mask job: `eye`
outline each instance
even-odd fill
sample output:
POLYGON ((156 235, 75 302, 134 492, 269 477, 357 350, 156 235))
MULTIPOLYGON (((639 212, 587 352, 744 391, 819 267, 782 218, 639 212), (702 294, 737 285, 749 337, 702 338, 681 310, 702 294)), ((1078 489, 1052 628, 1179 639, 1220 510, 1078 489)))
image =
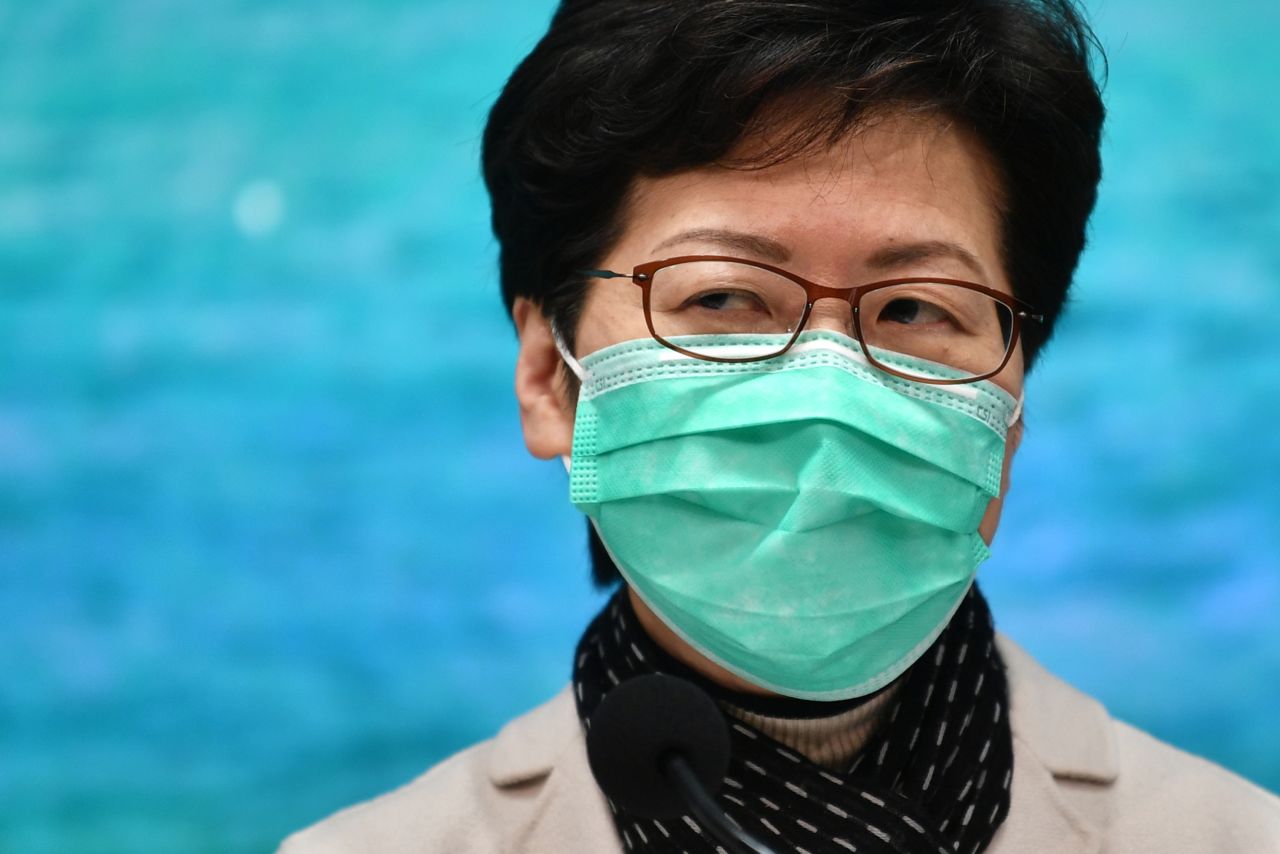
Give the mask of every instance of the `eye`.
POLYGON ((718 290, 704 292, 687 299, 685 305, 689 307, 696 307, 714 311, 747 311, 768 310, 767 306, 758 295, 747 291, 735 290, 718 290))
POLYGON ((882 308, 878 319, 889 322, 913 325, 946 322, 951 319, 951 315, 946 311, 937 305, 921 299, 909 297, 899 297, 891 300, 882 308))

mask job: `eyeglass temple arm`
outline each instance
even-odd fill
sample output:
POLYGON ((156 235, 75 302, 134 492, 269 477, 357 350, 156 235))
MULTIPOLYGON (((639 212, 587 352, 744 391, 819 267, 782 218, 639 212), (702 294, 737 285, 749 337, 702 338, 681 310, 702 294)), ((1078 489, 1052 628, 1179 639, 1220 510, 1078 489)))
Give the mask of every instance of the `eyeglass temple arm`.
POLYGON ((1040 314, 1035 314, 1025 311, 1020 311, 1016 313, 1020 318, 1032 320, 1040 323, 1044 323, 1044 315, 1040 314))
POLYGON ((617 272, 608 270, 597 269, 583 270, 576 271, 576 274, 590 278, 601 278, 605 279, 618 278, 626 278, 634 281, 643 280, 647 278, 644 274, 636 275, 617 272))

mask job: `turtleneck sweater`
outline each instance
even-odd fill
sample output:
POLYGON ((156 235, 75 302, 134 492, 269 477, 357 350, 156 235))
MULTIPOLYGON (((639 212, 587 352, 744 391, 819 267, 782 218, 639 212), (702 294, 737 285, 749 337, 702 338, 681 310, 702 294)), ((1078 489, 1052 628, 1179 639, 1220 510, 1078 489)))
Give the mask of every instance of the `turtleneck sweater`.
POLYGON ((753 712, 722 700, 720 704, 727 713, 760 731, 774 740, 796 751, 815 763, 830 770, 846 769, 854 758, 875 733, 897 693, 899 683, 894 683, 865 702, 850 709, 819 717, 794 717, 770 715, 753 712))

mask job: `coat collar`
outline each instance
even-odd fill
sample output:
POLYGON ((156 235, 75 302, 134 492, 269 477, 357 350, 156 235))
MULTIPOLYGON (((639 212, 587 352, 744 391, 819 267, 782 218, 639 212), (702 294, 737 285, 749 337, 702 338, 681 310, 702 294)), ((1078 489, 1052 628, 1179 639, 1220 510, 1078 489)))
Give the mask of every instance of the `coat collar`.
MULTIPOLYGON (((990 854, 1020 854, 1029 850, 1044 854, 1083 854, 1098 851, 1101 829, 1094 820, 1080 814, 1064 799, 1059 780, 1101 785, 1113 783, 1118 775, 1117 750, 1110 717, 1101 704, 1049 673, 1014 642, 999 634, 996 643, 1007 666, 1010 695, 1010 725, 1014 736, 1015 766, 1011 812, 988 850, 990 854)), ((551 700, 501 729, 489 753, 487 773, 493 785, 504 788, 547 778, 538 796, 541 804, 524 840, 530 850, 573 850, 574 839, 615 839, 609 808, 592 779, 571 689, 567 687, 551 700)))
POLYGON ((558 756, 564 751, 568 742, 576 738, 580 741, 581 729, 570 687, 566 686, 555 697, 538 707, 506 724, 495 737, 493 747, 489 752, 488 772, 491 782, 500 787, 516 785, 547 775, 552 769, 558 756))
POLYGON ((1024 741, 1053 776, 1101 784, 1113 783, 1118 775, 1118 753, 1110 716, 1102 705, 1047 671, 1018 645, 1004 635, 997 634, 997 646, 1006 665, 1010 695, 1010 723, 1015 737, 1024 741))
POLYGON ((488 774, 494 785, 506 788, 544 778, 533 817, 510 849, 522 851, 581 851, 585 840, 591 840, 592 850, 607 854, 619 854, 622 850, 606 800, 595 783, 587 758, 585 742, 570 687, 566 687, 550 701, 508 724, 499 732, 489 753, 488 774))
POLYGON ((1013 738, 1015 759, 1010 813, 992 841, 987 854, 1021 854, 1032 851, 1042 854, 1093 854, 1100 849, 1105 816, 1083 814, 1068 801, 1064 785, 1071 781, 1088 786, 1108 786, 1118 777, 1118 755, 1111 718, 1101 704, 1049 673, 1008 637, 997 634, 997 646, 1006 666, 1010 695, 1010 722, 1013 738))

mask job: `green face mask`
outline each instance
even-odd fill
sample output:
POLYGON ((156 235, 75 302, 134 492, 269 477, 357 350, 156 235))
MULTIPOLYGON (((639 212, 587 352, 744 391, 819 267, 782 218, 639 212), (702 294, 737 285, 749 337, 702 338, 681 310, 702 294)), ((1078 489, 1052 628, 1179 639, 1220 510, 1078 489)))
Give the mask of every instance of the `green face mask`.
MULTIPOLYGON (((563 353, 583 381, 577 407, 570 473, 570 498, 591 520, 627 582, 664 623, 706 657, 754 684, 793 697, 833 700, 865 695, 891 682, 924 653, 955 612, 988 550, 976 531, 990 499, 999 496, 1006 430, 1018 417, 1019 402, 990 381, 947 386, 909 382, 870 367, 856 342, 836 332, 806 331, 786 355, 762 362, 724 363, 689 358, 648 339, 623 342, 577 360, 563 353)), ((699 338, 699 349, 744 356, 762 345, 777 349, 779 336, 736 335, 699 338)), ((879 359, 952 378, 950 368, 877 350, 879 359)))

